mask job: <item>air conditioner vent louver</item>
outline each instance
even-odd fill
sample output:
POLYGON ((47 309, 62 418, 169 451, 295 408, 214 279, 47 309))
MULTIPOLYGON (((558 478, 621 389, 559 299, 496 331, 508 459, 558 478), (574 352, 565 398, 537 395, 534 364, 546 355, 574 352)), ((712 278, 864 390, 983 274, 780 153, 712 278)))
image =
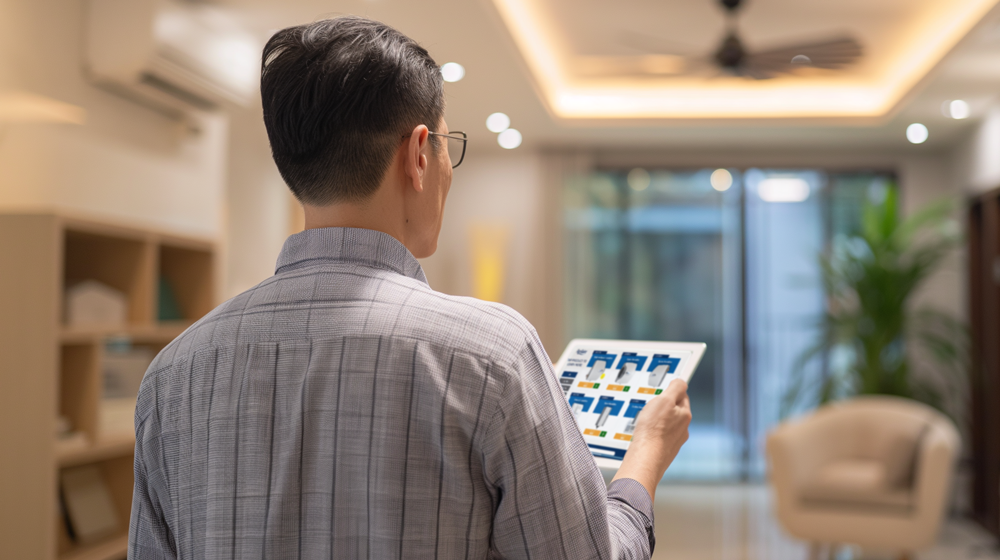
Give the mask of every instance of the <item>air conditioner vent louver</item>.
POLYGON ((87 17, 87 75, 101 85, 139 100, 152 107, 180 114, 193 110, 213 110, 230 106, 247 106, 255 95, 259 81, 259 65, 260 41, 238 24, 231 14, 218 7, 182 0, 89 0, 87 17))
POLYGON ((217 104, 207 99, 170 82, 162 79, 150 73, 145 72, 140 75, 140 83, 156 89, 168 95, 176 98, 180 101, 198 109, 207 110, 213 110, 218 108, 217 104))

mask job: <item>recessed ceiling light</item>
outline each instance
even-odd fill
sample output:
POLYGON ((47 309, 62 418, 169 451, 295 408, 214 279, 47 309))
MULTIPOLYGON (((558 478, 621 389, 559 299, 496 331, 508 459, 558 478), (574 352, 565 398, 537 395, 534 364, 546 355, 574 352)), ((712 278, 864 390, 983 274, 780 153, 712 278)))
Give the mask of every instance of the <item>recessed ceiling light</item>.
POLYGON ((487 128, 492 132, 499 133, 509 128, 511 122, 509 117, 505 114, 501 112, 497 112, 488 116, 486 123, 487 128))
POLYGON ((929 136, 929 132, 926 126, 920 123, 911 123, 906 130, 906 136, 909 141, 914 144, 920 144, 925 142, 929 136))
POLYGON ((650 174, 644 168, 634 168, 628 173, 627 180, 629 186, 636 191, 643 191, 647 189, 651 182, 650 174))
POLYGON ((720 168, 716 170, 711 174, 710 179, 711 186, 716 190, 720 192, 723 192, 727 190, 732 186, 733 178, 731 174, 728 170, 720 168))
POLYGON ((514 149, 521 145, 522 141, 522 135, 517 129, 509 128, 499 133, 498 138, 498 144, 505 149, 514 149))
POLYGON ((758 194, 763 201, 770 202, 802 202, 809 198, 810 192, 810 188, 808 183, 804 179, 796 177, 773 177, 762 180, 757 187, 758 194))
POLYGON ((441 67, 441 71, 444 81, 449 82, 456 82, 462 79, 465 75, 465 70, 463 66, 454 62, 450 62, 445 64, 441 67))
POLYGON ((960 120, 968 118, 970 116, 971 112, 969 104, 965 101, 960 99, 956 99, 951 101, 948 105, 949 115, 952 119, 960 120))

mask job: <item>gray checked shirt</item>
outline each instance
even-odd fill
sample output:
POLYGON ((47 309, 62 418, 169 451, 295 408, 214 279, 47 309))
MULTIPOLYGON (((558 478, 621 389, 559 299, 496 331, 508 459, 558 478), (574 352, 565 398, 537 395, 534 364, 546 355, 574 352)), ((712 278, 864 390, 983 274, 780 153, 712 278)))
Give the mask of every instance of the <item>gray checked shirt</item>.
POLYGON ((435 292, 428 286, 420 265, 400 242, 385 234, 365 229, 329 228, 304 231, 287 239, 273 277, 215 309, 165 348, 152 363, 141 384, 136 411, 135 483, 129 535, 129 559, 306 559, 481 558, 588 559, 649 558, 653 545, 651 497, 637 481, 623 478, 607 488, 570 413, 550 362, 531 324, 506 306, 435 292))

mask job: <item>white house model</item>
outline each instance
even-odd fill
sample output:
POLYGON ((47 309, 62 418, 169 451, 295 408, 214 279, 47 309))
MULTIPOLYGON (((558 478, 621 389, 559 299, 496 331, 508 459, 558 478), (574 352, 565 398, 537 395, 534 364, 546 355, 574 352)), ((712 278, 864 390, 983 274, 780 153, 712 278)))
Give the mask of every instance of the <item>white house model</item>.
POLYGON ((76 284, 66 290, 66 321, 69 326, 87 326, 122 327, 126 325, 127 311, 127 301, 123 293, 97 281, 87 280, 76 284))

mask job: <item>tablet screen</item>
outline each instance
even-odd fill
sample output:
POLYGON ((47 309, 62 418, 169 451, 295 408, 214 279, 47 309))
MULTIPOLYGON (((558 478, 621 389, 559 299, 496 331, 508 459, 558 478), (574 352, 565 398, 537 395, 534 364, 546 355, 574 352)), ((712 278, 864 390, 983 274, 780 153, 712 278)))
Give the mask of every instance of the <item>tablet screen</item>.
POLYGON ((619 460, 623 458, 633 435, 637 418, 642 409, 650 399, 663 392, 672 380, 677 378, 689 380, 705 351, 705 343, 686 343, 576 339, 569 344, 556 366, 556 373, 570 408, 585 440, 596 457, 619 460))

